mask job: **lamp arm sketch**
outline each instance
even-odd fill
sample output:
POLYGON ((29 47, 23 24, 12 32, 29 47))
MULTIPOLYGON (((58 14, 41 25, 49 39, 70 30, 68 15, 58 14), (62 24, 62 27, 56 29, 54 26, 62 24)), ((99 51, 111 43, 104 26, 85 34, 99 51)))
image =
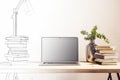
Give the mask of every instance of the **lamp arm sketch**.
POLYGON ((18 13, 18 11, 25 1, 26 2, 28 1, 26 0, 20 0, 15 9, 17 11, 18 13))
POLYGON ((18 12, 20 8, 23 4, 25 2, 27 2, 27 0, 20 0, 16 7, 16 8, 13 9, 13 17, 12 15, 13 23, 13 36, 17 36, 17 18, 18 12))

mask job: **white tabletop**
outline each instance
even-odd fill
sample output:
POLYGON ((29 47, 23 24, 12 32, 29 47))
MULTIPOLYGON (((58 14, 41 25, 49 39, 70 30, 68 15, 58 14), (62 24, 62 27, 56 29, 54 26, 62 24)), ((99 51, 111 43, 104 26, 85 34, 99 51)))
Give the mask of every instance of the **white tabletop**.
POLYGON ((11 65, 5 64, 1 64, 0 67, 0 73, 12 72, 25 73, 109 73, 109 72, 113 73, 120 72, 120 63, 118 63, 115 65, 101 65, 90 63, 84 62, 80 62, 80 64, 78 65, 53 65, 55 66, 50 65, 46 66, 48 65, 40 65, 40 63, 30 63, 26 62, 28 63, 15 63, 11 65))

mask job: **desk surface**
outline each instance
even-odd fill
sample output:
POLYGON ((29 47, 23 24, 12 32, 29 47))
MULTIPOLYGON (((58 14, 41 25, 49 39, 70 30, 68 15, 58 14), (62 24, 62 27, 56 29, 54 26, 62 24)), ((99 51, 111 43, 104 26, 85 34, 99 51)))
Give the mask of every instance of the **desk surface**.
POLYGON ((40 66, 38 65, 40 64, 36 63, 23 64, 8 66, 4 66, 6 65, 2 66, 0 64, 0 72, 14 72, 27 73, 25 72, 30 73, 114 73, 119 72, 120 74, 120 63, 117 63, 117 65, 101 65, 95 64, 84 62, 80 62, 80 65, 65 65, 59 66, 61 65, 57 66, 40 66))

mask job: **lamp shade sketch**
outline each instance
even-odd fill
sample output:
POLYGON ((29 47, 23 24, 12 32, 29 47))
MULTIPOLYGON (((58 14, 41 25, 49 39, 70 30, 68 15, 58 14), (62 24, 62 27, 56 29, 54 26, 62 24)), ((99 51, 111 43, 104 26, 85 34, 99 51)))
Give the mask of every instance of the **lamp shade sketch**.
POLYGON ((29 0, 20 0, 17 5, 13 10, 13 16, 12 14, 13 24, 13 35, 9 37, 4 38, 6 39, 7 48, 8 47, 9 48, 8 52, 5 56, 7 60, 11 62, 18 61, 28 61, 29 55, 27 50, 27 46, 28 38, 27 36, 21 36, 17 35, 17 17, 19 10, 23 4, 25 5, 29 4, 26 2, 29 0))

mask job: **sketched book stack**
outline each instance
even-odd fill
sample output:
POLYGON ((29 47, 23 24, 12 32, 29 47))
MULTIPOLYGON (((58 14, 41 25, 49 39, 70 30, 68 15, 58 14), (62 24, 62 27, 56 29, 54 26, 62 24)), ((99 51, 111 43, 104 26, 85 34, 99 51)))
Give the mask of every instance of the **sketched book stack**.
POLYGON ((9 49, 7 55, 6 56, 8 60, 13 61, 26 61, 27 60, 29 55, 28 54, 27 47, 27 43, 28 37, 23 37, 19 36, 21 37, 16 36, 14 37, 8 37, 6 38, 7 42, 6 43, 9 49))

